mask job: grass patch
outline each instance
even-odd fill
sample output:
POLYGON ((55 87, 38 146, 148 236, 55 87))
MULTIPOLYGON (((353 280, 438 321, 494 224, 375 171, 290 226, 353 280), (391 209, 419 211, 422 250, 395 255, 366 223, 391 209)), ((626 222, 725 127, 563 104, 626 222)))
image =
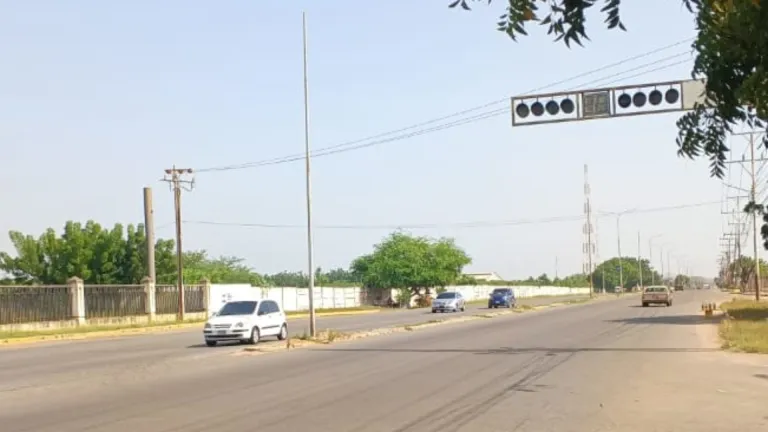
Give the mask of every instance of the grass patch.
POLYGON ((723 348, 741 352, 768 354, 768 302, 757 302, 753 300, 739 300, 735 299, 720 305, 720 309, 727 313, 729 318, 722 321, 720 325, 719 333, 723 341, 723 348))
POLYGON ((23 338, 52 336, 50 337, 84 334, 100 333, 118 331, 148 329, 170 327, 189 324, 202 324, 206 320, 187 320, 183 321, 172 321, 118 325, 86 326, 36 330, 0 331, 0 339, 16 339, 23 338))

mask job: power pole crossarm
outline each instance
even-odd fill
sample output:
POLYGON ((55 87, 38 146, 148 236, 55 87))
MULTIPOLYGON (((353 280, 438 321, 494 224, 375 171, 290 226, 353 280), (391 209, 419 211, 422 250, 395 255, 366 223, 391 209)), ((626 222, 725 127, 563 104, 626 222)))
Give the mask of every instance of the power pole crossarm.
POLYGON ((182 236, 181 203, 181 193, 182 187, 190 191, 194 186, 194 179, 189 180, 184 178, 184 176, 193 174, 193 170, 189 168, 177 168, 165 169, 165 178, 162 180, 168 182, 174 194, 174 204, 175 214, 176 236, 177 272, 178 300, 178 320, 182 322, 185 318, 185 303, 183 279, 183 259, 182 236))

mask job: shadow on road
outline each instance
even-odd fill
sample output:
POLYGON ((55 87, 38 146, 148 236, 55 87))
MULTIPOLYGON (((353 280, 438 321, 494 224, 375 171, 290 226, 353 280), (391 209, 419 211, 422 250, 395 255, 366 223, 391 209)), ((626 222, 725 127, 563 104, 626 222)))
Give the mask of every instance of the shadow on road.
POLYGON ((684 325, 717 324, 721 321, 719 317, 706 318, 702 315, 663 315, 659 316, 637 317, 623 319, 609 320, 603 322, 633 324, 663 324, 684 325))
POLYGON ((357 352, 364 353, 368 352, 391 353, 462 353, 483 355, 504 354, 520 354, 541 353, 551 355, 564 353, 603 352, 609 353, 624 352, 651 353, 695 353, 720 352, 719 348, 591 348, 585 347, 563 348, 534 347, 526 348, 510 348, 504 347, 502 348, 486 350, 478 349, 391 349, 360 348, 358 349, 352 348, 323 348, 313 349, 313 351, 330 352, 357 352))
POLYGON ((761 379, 763 379, 768 380, 768 374, 755 374, 754 377, 761 379))

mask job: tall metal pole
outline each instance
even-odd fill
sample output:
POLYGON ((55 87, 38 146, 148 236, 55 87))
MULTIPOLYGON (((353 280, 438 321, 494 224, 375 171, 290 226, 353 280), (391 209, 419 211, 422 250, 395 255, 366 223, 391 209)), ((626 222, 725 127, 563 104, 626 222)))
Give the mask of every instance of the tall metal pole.
POLYGON ((148 275, 151 280, 156 283, 155 256, 154 223, 152 189, 148 187, 143 188, 144 200, 145 237, 147 245, 147 251, 146 262, 148 275))
POLYGON ((655 285, 655 271, 652 270, 652 238, 653 237, 649 238, 649 268, 651 269, 651 273, 652 285, 655 285))
POLYGON ((638 257, 639 279, 639 287, 641 291, 643 287, 643 273, 641 257, 641 240, 640 233, 639 230, 637 235, 638 245, 638 257))
POLYGON ((314 302, 314 288, 315 278, 312 223, 311 164, 310 160, 311 158, 309 132, 309 110, 308 87, 307 46, 307 36, 306 13, 302 12, 303 69, 304 111, 305 147, 306 175, 306 196, 307 230, 308 260, 308 277, 309 281, 308 285, 309 303, 309 332, 311 337, 316 337, 316 320, 314 302))
MULTIPOLYGON (((758 234, 757 215, 755 210, 753 208, 752 214, 753 230, 753 250, 755 265, 754 273, 755 275, 755 299, 760 302, 761 280, 758 249, 758 242, 757 238, 758 234)), ((757 204, 756 199, 756 182, 754 145, 754 133, 752 133, 749 138, 750 142, 751 175, 751 187, 750 194, 752 203, 757 204)))
POLYGON ((621 250, 621 245, 620 236, 621 238, 620 229, 620 220, 621 214, 617 214, 617 236, 618 256, 619 260, 620 282, 620 286, 623 292, 623 286, 624 282, 623 275, 623 264, 621 250))

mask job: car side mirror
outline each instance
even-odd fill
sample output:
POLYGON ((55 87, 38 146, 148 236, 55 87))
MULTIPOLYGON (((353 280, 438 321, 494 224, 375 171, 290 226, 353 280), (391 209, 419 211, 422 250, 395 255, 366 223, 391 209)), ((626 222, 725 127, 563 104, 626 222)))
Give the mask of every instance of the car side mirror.
POLYGON ((210 317, 214 317, 218 315, 218 312, 212 312, 210 316, 210 317))
POLYGON ((260 316, 265 315, 266 313, 266 312, 262 310, 263 311, 258 311, 257 315, 260 316))

